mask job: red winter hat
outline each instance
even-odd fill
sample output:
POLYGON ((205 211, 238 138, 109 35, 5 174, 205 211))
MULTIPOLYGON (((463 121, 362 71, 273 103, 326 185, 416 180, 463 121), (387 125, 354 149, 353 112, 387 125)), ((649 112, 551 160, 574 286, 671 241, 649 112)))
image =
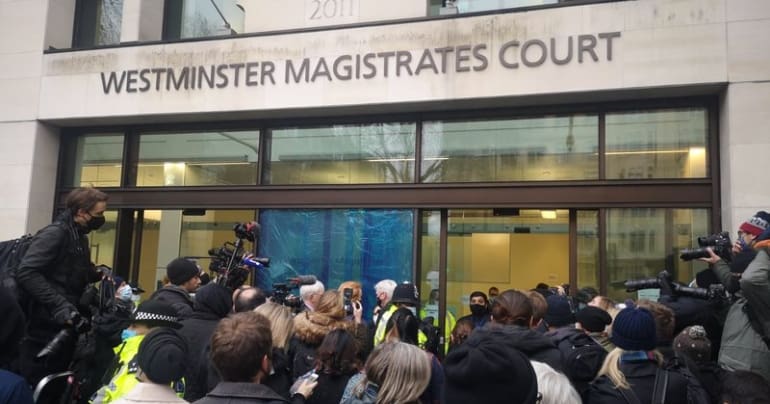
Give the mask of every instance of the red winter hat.
POLYGON ((770 227, 770 213, 763 211, 758 211, 754 216, 750 218, 745 222, 740 225, 739 230, 753 235, 758 236, 770 227))

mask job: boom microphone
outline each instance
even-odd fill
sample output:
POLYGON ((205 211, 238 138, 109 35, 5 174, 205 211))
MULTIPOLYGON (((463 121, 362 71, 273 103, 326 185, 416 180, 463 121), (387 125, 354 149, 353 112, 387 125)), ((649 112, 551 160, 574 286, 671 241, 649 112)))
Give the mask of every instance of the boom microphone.
POLYGON ((313 275, 300 275, 298 276, 290 279, 291 282, 298 285, 312 285, 316 283, 317 282, 317 278, 313 275))

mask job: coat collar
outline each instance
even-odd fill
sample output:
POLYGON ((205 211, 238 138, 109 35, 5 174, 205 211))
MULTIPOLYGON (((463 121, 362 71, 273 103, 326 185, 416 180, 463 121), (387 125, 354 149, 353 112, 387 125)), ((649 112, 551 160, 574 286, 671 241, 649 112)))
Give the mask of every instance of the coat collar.
POLYGON ((287 400, 265 385, 253 383, 239 382, 221 382, 206 396, 215 397, 227 397, 250 398, 281 401, 288 402, 287 400))

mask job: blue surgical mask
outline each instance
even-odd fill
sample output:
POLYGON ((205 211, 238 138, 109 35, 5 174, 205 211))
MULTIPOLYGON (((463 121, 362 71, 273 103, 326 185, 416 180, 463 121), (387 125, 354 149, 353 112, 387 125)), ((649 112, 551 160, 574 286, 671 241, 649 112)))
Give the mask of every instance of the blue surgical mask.
POLYGON ((122 300, 127 302, 131 300, 133 296, 132 290, 130 286, 125 286, 118 290, 118 298, 122 300))
POLYGON ((124 329, 122 332, 121 337, 124 341, 129 338, 133 337, 137 335, 136 331, 129 329, 124 329))

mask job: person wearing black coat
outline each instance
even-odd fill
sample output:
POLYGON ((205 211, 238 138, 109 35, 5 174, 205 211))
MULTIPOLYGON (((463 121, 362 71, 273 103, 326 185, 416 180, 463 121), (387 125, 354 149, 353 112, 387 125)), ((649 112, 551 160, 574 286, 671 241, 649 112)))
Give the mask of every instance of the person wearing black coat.
POLYGON ((200 273, 201 272, 196 263, 181 257, 173 260, 168 264, 166 270, 170 283, 162 288, 157 290, 151 295, 150 300, 156 300, 161 301, 170 305, 177 311, 179 319, 182 320, 190 317, 194 310, 194 302, 190 294, 196 291, 201 284, 200 273))
POLYGON ((655 395, 656 378, 662 382, 658 384, 667 387, 657 393, 664 396, 666 403, 688 403, 688 379, 678 372, 665 370, 663 366, 663 356, 655 350, 656 344, 656 325, 652 314, 646 309, 638 307, 628 300, 627 305, 614 319, 611 340, 616 348, 608 354, 596 380, 591 384, 584 398, 585 404, 627 404, 634 397, 641 403, 652 403, 655 395))
POLYGON ((232 307, 232 295, 229 289, 216 283, 209 283, 198 290, 195 296, 194 311, 189 318, 181 321, 183 326, 179 331, 186 341, 190 353, 184 374, 185 384, 184 400, 193 401, 205 396, 208 391, 207 378, 207 372, 202 371, 201 361, 208 359, 197 354, 205 350, 216 327, 221 319, 228 315, 232 307))
POLYGON ((57 216, 54 222, 39 231, 33 238, 16 271, 16 281, 26 297, 23 307, 27 322, 25 336, 20 349, 20 371, 32 386, 46 375, 66 370, 74 353, 76 339, 74 335, 64 341, 58 350, 50 354, 44 361, 36 360, 36 356, 47 343, 63 329, 76 325, 79 331, 83 331, 91 314, 89 308, 80 306, 80 299, 88 284, 98 281, 102 276, 91 261, 87 233, 98 229, 105 223, 104 212, 106 208, 107 195, 93 188, 78 188, 70 192, 65 201, 65 210, 57 216))
MULTIPOLYGON (((530 328, 533 324, 532 316, 533 310, 529 298, 519 291, 507 290, 498 296, 492 304, 492 322, 484 328, 494 328, 496 333, 500 333, 510 339, 512 347, 524 353, 529 359, 545 363, 558 371, 562 371, 563 367, 561 353, 554 343, 546 336, 530 328)), ((482 332, 485 329, 474 329, 473 333, 482 332)))

